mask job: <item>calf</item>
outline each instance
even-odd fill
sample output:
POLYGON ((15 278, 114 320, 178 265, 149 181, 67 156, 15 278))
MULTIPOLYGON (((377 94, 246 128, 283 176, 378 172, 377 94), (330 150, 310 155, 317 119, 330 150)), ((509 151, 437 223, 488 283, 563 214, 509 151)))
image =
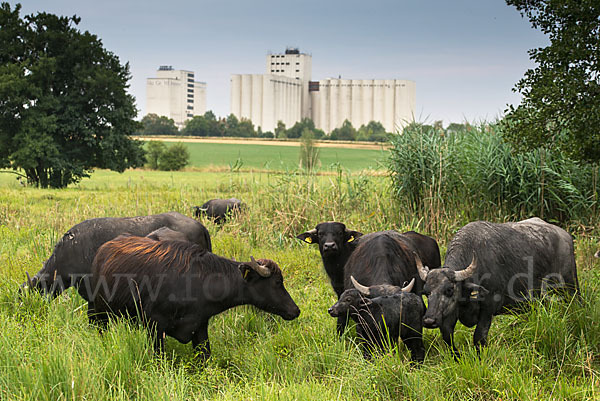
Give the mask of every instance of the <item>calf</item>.
POLYGON ((241 263, 215 255, 193 243, 178 241, 156 241, 148 238, 129 236, 121 236, 101 246, 93 262, 92 287, 96 292, 88 307, 89 320, 103 323, 107 321, 109 314, 122 315, 141 318, 144 324, 155 331, 155 348, 164 349, 164 336, 169 335, 183 343, 191 342, 204 359, 210 355, 208 335, 208 322, 211 317, 237 305, 250 304, 270 313, 276 314, 287 320, 295 319, 301 312, 284 287, 282 273, 274 261, 267 259, 241 263))
POLYGON ((486 344, 492 317, 529 300, 551 286, 561 287, 572 293, 578 290, 578 285, 572 237, 565 231, 538 218, 532 218, 521 222, 498 224, 480 221, 470 223, 459 230, 449 243, 444 268, 429 271, 427 267, 417 260, 420 275, 425 284, 423 293, 428 297, 428 308, 423 320, 424 326, 430 328, 439 327, 444 340, 452 349, 457 359, 459 355, 453 343, 453 332, 457 320, 469 327, 476 326, 473 338, 477 350, 486 344))
POLYGON ((353 280, 357 288, 344 291, 337 303, 328 310, 332 317, 349 314, 357 324, 357 335, 365 345, 363 354, 368 360, 373 350, 378 349, 384 352, 392 339, 395 343, 399 336, 411 352, 411 360, 419 362, 423 362, 425 352, 422 339, 422 320, 425 308, 422 298, 410 292, 415 282, 414 277, 405 288, 387 285, 366 287, 353 280))
MULTIPOLYGON (((344 267, 348 259, 356 247, 357 241, 363 234, 357 231, 347 229, 343 223, 335 222, 322 222, 317 225, 315 229, 299 234, 297 238, 309 244, 318 244, 324 267, 329 279, 338 299, 344 290, 344 267)), ((341 336, 347 324, 347 317, 342 315, 338 318, 337 331, 341 336)))

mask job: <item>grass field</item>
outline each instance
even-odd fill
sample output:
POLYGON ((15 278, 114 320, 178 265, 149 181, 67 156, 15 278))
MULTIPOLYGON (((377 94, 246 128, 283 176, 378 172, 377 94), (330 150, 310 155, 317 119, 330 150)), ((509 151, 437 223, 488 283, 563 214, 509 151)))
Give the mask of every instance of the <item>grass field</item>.
POLYGON ((544 399, 587 400, 600 398, 600 263, 593 256, 598 238, 576 231, 576 254, 583 296, 581 303, 558 299, 534 303, 528 313, 495 317, 489 334, 489 345, 478 360, 471 346, 473 330, 457 324, 456 341, 465 357, 455 363, 436 330, 425 330, 426 361, 420 368, 409 364, 409 353, 402 344, 397 351, 368 362, 363 359, 351 330, 341 340, 335 336, 335 320, 328 316, 327 309, 335 301, 316 247, 297 242, 294 236, 321 221, 336 220, 363 232, 389 229, 421 231, 437 238, 443 252, 453 233, 467 222, 464 212, 446 216, 433 233, 427 216, 406 215, 404 207, 393 202, 387 178, 340 172, 324 177, 271 173, 158 172, 137 170, 120 174, 98 170, 93 177, 65 190, 39 190, 20 186, 12 175, 0 174, 0 399, 5 400, 204 400, 300 400, 531 400, 544 399), (154 356, 144 329, 121 322, 113 323, 102 335, 87 323, 85 302, 72 290, 51 301, 32 293, 20 299, 16 290, 27 272, 35 273, 52 252, 53 245, 69 227, 87 218, 103 216, 129 216, 175 210, 191 216, 191 207, 211 198, 236 196, 247 202, 249 211, 220 229, 205 220, 213 240, 214 253, 247 261, 250 255, 275 259, 284 270, 285 284, 303 313, 291 323, 244 305, 212 318, 209 329, 213 355, 203 367, 195 362, 190 344, 184 345, 168 338, 165 356, 154 356))
MULTIPOLYGON (((184 142, 190 152, 190 166, 205 169, 212 167, 229 167, 237 164, 244 170, 253 169, 286 171, 298 169, 299 165, 299 147, 293 146, 260 145, 256 144, 204 143, 196 143, 184 142)), ((351 171, 355 171, 367 169, 380 169, 387 152, 375 149, 362 149, 321 147, 320 152, 320 170, 325 171, 336 170, 339 165, 351 171)))

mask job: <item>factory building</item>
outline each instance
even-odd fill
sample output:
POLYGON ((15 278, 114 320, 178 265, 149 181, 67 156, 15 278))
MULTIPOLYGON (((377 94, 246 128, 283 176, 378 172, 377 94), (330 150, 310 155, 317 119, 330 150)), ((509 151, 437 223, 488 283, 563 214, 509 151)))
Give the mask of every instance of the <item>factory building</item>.
POLYGON ((267 54, 266 75, 231 75, 231 112, 239 118, 247 118, 264 131, 274 131, 278 121, 283 121, 288 128, 306 116, 315 122, 315 126, 328 134, 333 130, 342 126, 344 120, 349 120, 356 129, 374 120, 380 122, 388 132, 398 132, 409 122, 414 120, 415 102, 415 82, 407 80, 349 79, 327 79, 311 82, 312 56, 302 53, 297 48, 289 48, 282 54, 267 54))
POLYGON ((146 93, 146 110, 147 114, 155 114, 173 119, 177 128, 182 128, 186 121, 197 115, 203 115, 206 111, 206 83, 194 80, 194 73, 190 71, 180 70, 176 70, 171 66, 160 66, 157 72, 157 78, 147 78, 146 93))
POLYGON ((250 119, 256 127, 260 127, 264 131, 274 131, 278 121, 282 121, 289 127, 301 119, 302 103, 302 92, 303 86, 300 80, 281 75, 267 74, 237 74, 231 76, 231 113, 240 118, 250 119))
POLYGON ((349 120, 356 129, 373 121, 378 121, 383 125, 387 132, 397 132, 409 122, 413 120, 415 104, 415 81, 399 80, 360 80, 338 79, 326 79, 311 83, 309 88, 312 107, 312 119, 317 127, 328 133, 334 129, 341 127, 345 120, 349 120))

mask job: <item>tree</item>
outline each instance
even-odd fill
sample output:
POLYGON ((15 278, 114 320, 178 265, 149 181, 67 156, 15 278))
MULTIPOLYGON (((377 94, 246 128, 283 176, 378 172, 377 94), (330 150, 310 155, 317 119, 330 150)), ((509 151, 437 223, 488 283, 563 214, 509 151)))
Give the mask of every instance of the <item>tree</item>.
POLYGON ((192 119, 187 121, 183 130, 183 134, 193 136, 210 136, 211 127, 209 121, 203 116, 194 116, 192 119))
POLYGON ((358 129, 356 139, 366 141, 375 141, 384 142, 389 139, 384 127, 380 122, 374 121, 370 121, 367 125, 363 125, 358 129))
POLYGON ((522 103, 516 107, 509 106, 503 122, 504 135, 518 150, 529 150, 540 147, 555 148, 566 153, 574 159, 586 162, 600 162, 600 3, 596 0, 506 0, 507 4, 515 7, 523 16, 528 18, 534 28, 549 36, 550 45, 544 48, 533 49, 529 51, 530 58, 538 64, 535 69, 529 69, 513 90, 523 94, 522 103))
POLYGON ((276 138, 287 138, 286 129, 285 124, 280 120, 278 120, 277 125, 274 131, 274 134, 276 138))
POLYGON ((93 168, 106 168, 122 172, 127 168, 141 166, 144 162, 144 152, 141 142, 132 140, 130 136, 139 127, 134 118, 137 114, 133 97, 126 92, 130 76, 128 64, 121 65, 117 56, 103 48, 101 41, 89 32, 81 32, 74 27, 81 21, 77 16, 63 17, 45 13, 20 17, 21 4, 17 4, 13 11, 8 3, 0 3, 0 119, 0 166, 24 173, 30 183, 39 187, 63 187, 89 176, 93 168))
POLYGON ((311 130, 315 139, 320 138, 325 135, 323 131, 316 128, 313 120, 309 118, 303 118, 302 120, 297 122, 286 132, 287 138, 300 138, 303 133, 305 129, 311 130))
POLYGON ((143 117, 141 121, 143 127, 139 133, 143 135, 174 135, 178 134, 178 130, 173 119, 171 119, 165 116, 159 116, 156 114, 150 113, 143 117))
POLYGON ((161 141, 149 141, 147 144, 147 152, 146 157, 150 168, 155 170, 159 168, 159 162, 161 155, 166 151, 166 145, 161 141))
POLYGON ((179 142, 168 147, 160 156, 158 165, 160 170, 166 171, 170 171, 179 170, 186 166, 189 162, 190 155, 188 149, 183 143, 179 142))
POLYGON ((345 120, 340 128, 337 128, 332 131, 330 135, 330 139, 334 140, 338 140, 355 141, 357 133, 349 120, 345 120))

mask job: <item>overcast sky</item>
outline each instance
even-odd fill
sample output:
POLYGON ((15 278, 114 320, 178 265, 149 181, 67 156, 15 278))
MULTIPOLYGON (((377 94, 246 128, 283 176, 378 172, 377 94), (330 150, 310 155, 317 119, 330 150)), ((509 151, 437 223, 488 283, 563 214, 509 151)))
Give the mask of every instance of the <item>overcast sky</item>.
POLYGON ((78 28, 98 35, 107 49, 129 64, 132 76, 130 92, 135 96, 140 118, 145 115, 146 79, 154 76, 159 65, 194 71, 196 80, 207 82, 207 107, 220 117, 230 113, 230 74, 265 73, 267 52, 279 53, 292 46, 312 55, 312 80, 341 76, 347 79, 408 79, 416 82, 416 120, 423 122, 470 122, 491 121, 501 116, 508 104, 518 104, 521 98, 511 90, 527 69, 533 67, 526 50, 549 44, 546 37, 530 27, 529 21, 502 0, 306 0, 302 1, 272 0, 177 0, 163 1, 97 0, 23 0, 22 15, 43 11, 61 15, 82 17, 78 28))

